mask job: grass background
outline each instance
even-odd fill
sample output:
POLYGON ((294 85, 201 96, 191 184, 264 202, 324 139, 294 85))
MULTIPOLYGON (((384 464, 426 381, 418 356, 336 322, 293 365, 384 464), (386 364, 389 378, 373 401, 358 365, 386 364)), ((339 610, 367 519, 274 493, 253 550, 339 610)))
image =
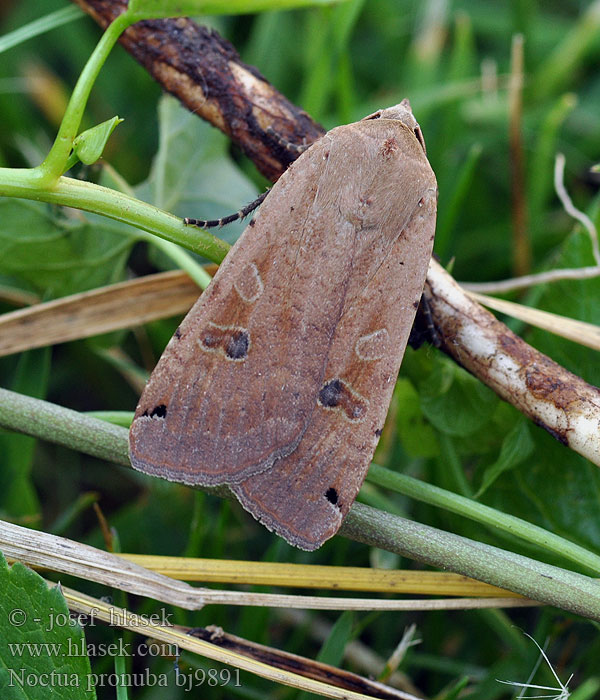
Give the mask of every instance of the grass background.
MULTIPOLYGON (((566 182, 576 204, 598 220, 598 178, 589 168, 600 159, 600 2, 538 2, 355 0, 329 9, 206 19, 287 96, 328 127, 351 121, 408 96, 423 130, 440 191, 436 252, 458 280, 491 280, 512 275, 513 259, 508 83, 512 36, 524 36, 525 79, 521 130, 525 162, 524 201, 534 269, 593 264, 588 238, 563 212, 551 186, 554 155, 558 149, 567 155, 566 182), (493 78, 482 91, 482 73, 493 78)), ((535 523, 598 552, 600 540, 598 469, 563 447, 431 347, 407 353, 376 462, 468 496, 535 523)), ((297 551, 265 531, 239 507, 177 485, 167 484, 25 436, 0 433, 0 515, 8 519, 103 547, 91 502, 97 501, 117 532, 122 551, 222 558, 412 568, 415 564, 337 537, 314 554, 297 551)), ((517 627, 550 644, 550 654, 563 680, 572 672, 582 698, 592 697, 600 686, 600 646, 596 625, 554 610, 360 614, 307 613, 300 623, 277 611, 210 607, 196 614, 176 612, 176 622, 197 626, 217 623, 229 632, 311 657, 320 652, 319 626, 340 622, 326 653, 328 661, 340 664, 344 646, 356 638, 385 660, 409 623, 416 622, 422 643, 410 650, 400 667, 426 697, 450 698, 461 678, 469 678, 466 696, 479 700, 512 696, 495 678, 526 681, 539 654, 517 627)), ((109 58, 92 93, 84 128, 116 115, 126 118, 112 136, 104 157, 143 198, 180 215, 210 218, 234 211, 266 185, 223 136, 161 97, 159 88, 119 46, 109 58), (157 177, 157 162, 166 163, 167 178, 157 177)), ((0 310, 13 309, 8 296, 52 298, 170 266, 163 256, 116 223, 31 202, 2 200, 0 206, 0 310)), ((142 377, 151 369, 179 320, 173 319, 145 327, 0 359, 1 385, 80 410, 134 410, 142 377)), ((0 166, 36 165, 51 146, 68 94, 100 34, 91 19, 82 18, 3 53, 0 65, 0 166)), ((428 524, 555 563, 566 565, 508 536, 368 485, 360 498, 428 524)), ((521 300, 547 310, 599 323, 599 281, 561 283, 531 290, 521 300)), ((597 353, 511 322, 528 341, 593 384, 600 384, 597 353)), ((0 5, 1 32, 9 31, 65 5, 51 0, 24 0, 0 5)), ((293 697, 295 693, 243 673, 241 688, 202 688, 205 697, 293 697)), ((137 688, 130 695, 136 698, 185 697, 172 686, 167 690, 137 688)), ((112 670, 110 657, 92 660, 93 671, 112 670)), ((152 671, 169 671, 171 662, 151 659, 152 671)), ((90 629, 91 641, 111 636, 110 629, 90 629)), ((232 241, 243 227, 233 226, 221 233, 232 241)), ((543 668, 535 682, 554 684, 543 668)), ((85 176, 97 180, 102 174, 93 167, 85 176)), ((112 697, 110 689, 99 689, 98 697, 112 697)))

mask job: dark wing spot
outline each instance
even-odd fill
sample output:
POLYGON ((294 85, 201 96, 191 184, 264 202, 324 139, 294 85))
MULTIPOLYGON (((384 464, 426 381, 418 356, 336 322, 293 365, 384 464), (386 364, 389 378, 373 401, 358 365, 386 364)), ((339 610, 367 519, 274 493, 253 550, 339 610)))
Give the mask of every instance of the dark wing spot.
POLYGON ((319 393, 319 402, 325 407, 336 407, 339 403, 342 387, 341 383, 339 379, 334 379, 323 386, 319 393))
POLYGON ((165 404, 161 404, 154 407, 151 411, 145 410, 142 415, 145 416, 161 418, 165 418, 167 413, 167 407, 165 404))
POLYGON ((248 354, 249 340, 247 332, 243 331, 235 331, 231 336, 227 344, 226 353, 229 358, 236 360, 245 358, 248 354))
POLYGON ((220 342, 218 335, 214 334, 207 330, 203 335, 200 342, 207 348, 211 349, 219 346, 220 342))
POLYGON ((332 409, 341 410, 350 421, 359 422, 363 420, 366 414, 369 402, 362 397, 341 379, 337 378, 325 383, 319 392, 318 397, 318 404, 327 409, 332 409))
POLYGON ((175 332, 174 335, 175 338, 178 339, 181 337, 181 331, 180 327, 178 327, 175 332))
POLYGON ((255 221, 256 220, 252 219, 250 220, 248 225, 251 227, 253 227, 255 225, 255 221))
POLYGON ((375 435, 376 437, 380 437, 382 435, 383 429, 378 429, 376 430, 375 431, 375 435))
POLYGON ((325 496, 329 502, 335 505, 338 503, 338 494, 335 488, 331 487, 326 491, 325 496))

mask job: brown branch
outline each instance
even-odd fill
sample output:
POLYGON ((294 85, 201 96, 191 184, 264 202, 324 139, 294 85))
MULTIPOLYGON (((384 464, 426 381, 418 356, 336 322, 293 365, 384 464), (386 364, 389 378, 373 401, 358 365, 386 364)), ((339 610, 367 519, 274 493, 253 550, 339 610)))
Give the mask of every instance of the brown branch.
MULTIPOLYGON (((296 106, 287 100, 253 67, 243 63, 232 45, 213 30, 199 25, 187 18, 137 22, 123 33, 120 42, 165 90, 175 96, 189 109, 227 134, 255 164, 258 170, 270 180, 275 181, 297 155, 285 147, 285 143, 310 144, 324 134, 324 129, 296 106)), ((103 29, 127 8, 127 0, 73 0, 86 12, 91 15, 103 29)))
MULTIPOLYGON (((254 162, 259 170, 274 181, 297 155, 282 144, 286 142, 299 145, 311 143, 323 133, 323 129, 281 95, 253 68, 243 63, 232 46, 213 31, 198 26, 189 19, 142 21, 125 32, 121 42, 164 88, 175 96, 187 107, 226 133, 254 162)), ((600 391, 564 369, 520 339, 473 300, 432 260, 427 279, 426 292, 429 297, 432 316, 441 335, 443 348, 458 362, 561 442, 600 465, 600 391)), ((104 27, 127 6, 125 0, 73 0, 104 27)))
POLYGON ((567 370, 528 344, 481 306, 466 295, 464 291, 436 261, 431 260, 425 290, 434 324, 442 343, 442 349, 507 401, 562 443, 600 466, 600 390, 567 370))

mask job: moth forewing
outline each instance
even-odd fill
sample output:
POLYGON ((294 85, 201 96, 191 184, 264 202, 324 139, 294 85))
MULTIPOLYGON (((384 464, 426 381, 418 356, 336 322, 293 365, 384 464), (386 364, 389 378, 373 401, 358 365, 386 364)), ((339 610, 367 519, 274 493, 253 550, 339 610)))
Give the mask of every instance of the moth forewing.
POLYGON ((416 309, 420 298, 427 268, 422 269, 422 256, 430 256, 435 223, 437 193, 433 182, 431 187, 423 193, 422 202, 369 283, 346 309, 335 331, 322 386, 327 387, 336 381, 340 386, 329 391, 325 401, 318 397, 315 415, 296 450, 285 459, 278 460, 269 471, 258 474, 235 486, 234 491, 244 507, 268 527, 296 546, 312 551, 336 533, 358 492, 366 474, 382 429, 416 309))
POLYGON ((382 425, 423 286, 431 252, 435 222, 436 184, 410 110, 404 103, 359 122, 334 129, 307 150, 282 176, 266 198, 256 218, 230 252, 207 290, 193 307, 164 352, 140 400, 130 434, 130 454, 134 468, 188 484, 230 484, 244 507, 262 522, 296 546, 313 550, 337 531, 366 474, 382 425))

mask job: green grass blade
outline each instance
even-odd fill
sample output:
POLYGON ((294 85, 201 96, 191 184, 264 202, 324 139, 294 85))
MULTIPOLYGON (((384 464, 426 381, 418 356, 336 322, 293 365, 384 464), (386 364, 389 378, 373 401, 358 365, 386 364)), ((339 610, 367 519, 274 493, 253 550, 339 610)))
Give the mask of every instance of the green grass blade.
POLYGON ((28 40, 71 22, 77 19, 84 17, 84 13, 77 7, 73 6, 69 6, 53 12, 7 34, 0 38, 0 54, 7 50, 28 40))

